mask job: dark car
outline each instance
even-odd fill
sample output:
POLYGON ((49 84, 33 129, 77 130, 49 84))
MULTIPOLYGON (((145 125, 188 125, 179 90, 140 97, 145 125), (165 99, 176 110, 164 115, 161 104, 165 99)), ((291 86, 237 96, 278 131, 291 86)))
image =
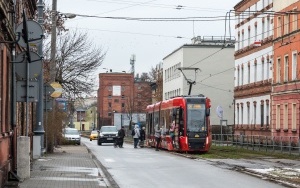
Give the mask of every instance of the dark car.
POLYGON ((97 144, 100 145, 102 145, 102 143, 114 143, 117 138, 118 134, 118 131, 116 126, 102 126, 100 129, 99 133, 98 140, 97 144))

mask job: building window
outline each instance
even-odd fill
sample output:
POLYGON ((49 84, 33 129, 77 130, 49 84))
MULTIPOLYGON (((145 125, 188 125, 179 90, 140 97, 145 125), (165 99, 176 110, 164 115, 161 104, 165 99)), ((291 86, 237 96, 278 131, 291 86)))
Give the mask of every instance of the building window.
POLYGON ((250 82, 250 72, 251 74, 250 70, 250 66, 248 66, 248 85, 250 82))
POLYGON ((255 38, 255 41, 257 41, 257 26, 256 24, 254 28, 255 32, 254 30, 255 34, 254 32, 255 37, 254 35, 255 38))
POLYGON ((244 83, 243 80, 244 82, 244 68, 242 66, 241 73, 241 85, 245 84, 244 83))
POLYGON ((270 35, 270 18, 268 16, 267 21, 267 37, 271 36, 270 35))
POLYGON ((276 108, 276 128, 277 130, 280 129, 280 104, 278 104, 276 108))
POLYGON ((263 60, 261 65, 263 66, 261 66, 262 68, 261 72, 262 80, 264 80, 264 71, 265 73, 264 67, 265 65, 263 60))
POLYGON ((121 98, 124 99, 125 97, 125 95, 122 95, 121 98))
POLYGON ((238 33, 238 42, 237 40, 238 44, 238 50, 240 50, 240 43, 241 43, 240 39, 240 35, 238 33))
POLYGON ((270 104, 266 103, 266 125, 268 128, 269 124, 269 105, 270 104))
POLYGON ((239 124, 240 120, 240 112, 238 107, 237 109, 237 124, 239 124))
POLYGON ((255 63, 254 66, 254 82, 258 81, 257 80, 257 63, 255 63))
POLYGON ((285 15, 287 16, 284 16, 284 34, 288 34, 289 32, 289 15, 285 15))
POLYGON ((261 114, 261 127, 263 127, 264 123, 264 104, 261 104, 261 110, 260 108, 261 114))
POLYGON ((296 104, 292 104, 292 129, 294 132, 297 128, 296 127, 297 111, 296 104))
POLYGON ((251 106, 247 105, 247 123, 249 126, 250 122, 250 107, 251 106))
POLYGON ((277 20, 277 37, 281 37, 282 33, 282 26, 281 17, 278 17, 277 20))
POLYGON ((108 95, 108 98, 111 99, 113 97, 110 95, 108 95))
POLYGON ((269 79, 269 77, 270 65, 271 63, 272 65, 271 60, 267 60, 266 66, 267 65, 266 75, 266 79, 269 79))
MULTIPOLYGON (((262 20, 262 29, 261 40, 264 40, 265 36, 265 24, 264 20, 262 20)), ((263 19, 265 18, 261 18, 263 19)))
POLYGON ((114 99, 115 104, 116 103, 119 103, 119 99, 114 99))
POLYGON ((241 107, 241 123, 243 126, 243 117, 244 119, 243 112, 243 104, 241 107))
POLYGON ((125 103, 122 103, 122 108, 126 107, 125 106, 125 103))
POLYGON ((288 56, 285 56, 284 59, 285 62, 283 63, 285 64, 284 69, 284 81, 287 82, 289 77, 289 61, 288 56))
POLYGON ((237 86, 241 85, 240 84, 239 80, 240 82, 240 69, 238 67, 237 72, 237 86))
POLYGON ((111 106, 111 101, 110 103, 109 101, 108 105, 111 109, 112 104, 111 106))
POLYGON ((288 129, 288 104, 285 104, 284 107, 284 116, 283 117, 284 119, 283 122, 284 120, 283 125, 283 129, 286 130, 288 129))
POLYGON ((292 55, 292 80, 296 80, 297 78, 297 52, 293 52, 292 55))
POLYGON ((112 91, 112 86, 108 86, 108 91, 112 91))
POLYGON ((241 48, 244 48, 244 33, 242 33, 242 42, 241 40, 242 44, 241 42, 241 48))
POLYGON ((138 90, 141 90, 143 88, 140 86, 138 86, 138 90))
POLYGON ((124 91, 125 91, 125 86, 121 86, 121 90, 124 91))
POLYGON ((256 113, 257 109, 256 111, 256 105, 254 103, 253 110, 253 122, 255 126, 256 124, 256 113))
POLYGON ((249 28, 248 33, 248 40, 247 38, 248 42, 248 46, 250 46, 250 37, 251 39, 250 35, 251 33, 249 32, 251 32, 249 28))
POLYGON ((112 112, 108 112, 108 116, 111 116, 112 114, 112 112))
MULTIPOLYGON (((298 14, 292 14, 292 30, 294 31, 298 29, 298 24, 297 26, 298 20, 298 14)), ((297 9, 294 9, 294 11, 297 11, 297 9)))
POLYGON ((276 73, 277 79, 277 83, 280 83, 281 77, 280 78, 281 72, 281 60, 279 57, 277 60, 277 65, 276 69, 277 69, 276 73))
POLYGON ((137 98, 141 98, 141 94, 136 95, 139 97, 137 98))

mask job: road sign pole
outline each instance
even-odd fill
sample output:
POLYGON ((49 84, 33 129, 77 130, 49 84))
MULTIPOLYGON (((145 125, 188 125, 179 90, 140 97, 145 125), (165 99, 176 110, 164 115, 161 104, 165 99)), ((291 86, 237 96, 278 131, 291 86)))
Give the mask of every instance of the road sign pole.
MULTIPOLYGON (((43 123, 44 117, 44 105, 43 107, 44 101, 44 86, 43 65, 43 61, 41 61, 42 66, 41 73, 40 73, 38 78, 39 86, 39 100, 36 105, 37 109, 36 124, 34 131, 34 134, 37 136, 41 136, 41 153, 43 153, 45 152, 44 141, 44 133, 45 135, 44 126, 44 121, 43 123)), ((43 0, 39 0, 38 5, 37 3, 38 13, 38 23, 42 25, 43 23, 43 9, 44 7, 43 0)), ((38 53, 42 58, 43 56, 43 43, 41 39, 41 42, 38 47, 38 53)))

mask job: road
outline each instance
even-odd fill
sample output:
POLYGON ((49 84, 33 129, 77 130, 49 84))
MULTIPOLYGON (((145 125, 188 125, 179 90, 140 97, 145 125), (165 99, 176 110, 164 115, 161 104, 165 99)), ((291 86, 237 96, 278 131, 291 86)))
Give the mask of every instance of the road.
POLYGON ((198 159, 196 160, 186 158, 164 151, 156 151, 151 148, 142 148, 134 149, 132 145, 124 143, 124 148, 114 148, 112 144, 103 144, 102 146, 98 146, 96 140, 90 142, 87 138, 82 138, 82 143, 85 144, 97 159, 106 169, 120 188, 169 188, 212 188, 210 187, 219 188, 224 188, 228 187, 233 188, 237 187, 250 188, 278 188, 284 186, 242 173, 231 170, 218 167, 205 160, 198 159))

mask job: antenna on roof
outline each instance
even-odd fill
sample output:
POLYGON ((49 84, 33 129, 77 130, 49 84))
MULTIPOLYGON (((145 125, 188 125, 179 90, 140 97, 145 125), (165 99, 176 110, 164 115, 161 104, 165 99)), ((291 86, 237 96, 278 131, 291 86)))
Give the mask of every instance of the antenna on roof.
POLYGON ((134 76, 135 73, 135 64, 136 58, 135 54, 133 54, 130 59, 131 70, 131 74, 132 72, 134 76))

